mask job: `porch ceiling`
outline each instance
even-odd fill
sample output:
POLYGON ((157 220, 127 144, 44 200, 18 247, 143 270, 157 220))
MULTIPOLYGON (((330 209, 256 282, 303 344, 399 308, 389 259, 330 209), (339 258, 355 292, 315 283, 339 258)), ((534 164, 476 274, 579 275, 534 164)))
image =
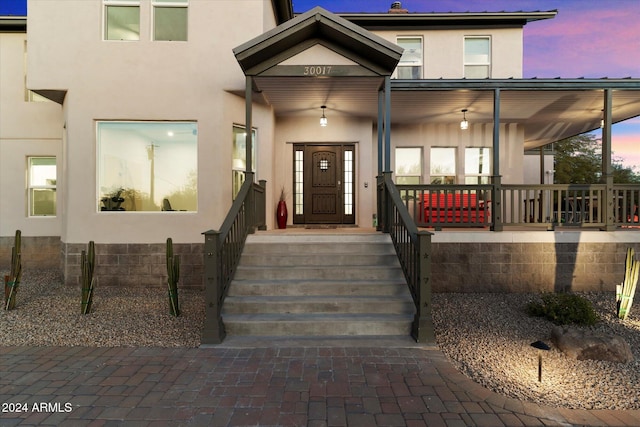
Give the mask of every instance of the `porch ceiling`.
MULTIPOLYGON (((501 108, 500 123, 517 123, 524 126, 526 150, 599 128, 604 102, 604 89, 613 89, 612 123, 640 115, 640 80, 632 79, 610 80, 606 79, 550 80, 537 79, 523 80, 508 79, 483 81, 445 80, 411 82, 405 81, 392 81, 391 112, 392 124, 456 123, 462 119, 461 109, 468 109, 466 116, 470 123, 493 123, 493 89, 500 88, 501 108)), ((384 81, 379 77, 310 78, 306 77, 255 77, 255 85, 264 98, 274 109, 277 116, 320 116, 320 105, 327 105, 326 114, 377 119, 378 91, 384 81)))

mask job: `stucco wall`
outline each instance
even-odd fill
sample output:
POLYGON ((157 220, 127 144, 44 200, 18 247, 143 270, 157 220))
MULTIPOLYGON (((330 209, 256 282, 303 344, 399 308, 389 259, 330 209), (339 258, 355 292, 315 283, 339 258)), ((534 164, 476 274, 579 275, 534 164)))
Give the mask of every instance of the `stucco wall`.
POLYGON ((25 97, 25 64, 24 60, 26 33, 0 33, 0 236, 13 236, 16 229, 20 229, 25 236, 56 236, 60 234, 61 217, 41 217, 29 218, 27 214, 27 179, 26 172, 28 156, 56 156, 58 163, 58 187, 62 187, 61 178, 62 149, 61 138, 63 122, 61 106, 52 102, 26 102, 25 97))
POLYGON ((491 78, 522 78, 523 50, 523 33, 521 28, 510 28, 508 29, 487 29, 477 30, 473 29, 445 30, 435 30, 427 31, 423 30, 401 31, 372 31, 376 34, 394 43, 398 36, 419 36, 423 38, 424 57, 423 71, 425 79, 449 78, 456 79, 464 77, 464 36, 491 36, 491 78))

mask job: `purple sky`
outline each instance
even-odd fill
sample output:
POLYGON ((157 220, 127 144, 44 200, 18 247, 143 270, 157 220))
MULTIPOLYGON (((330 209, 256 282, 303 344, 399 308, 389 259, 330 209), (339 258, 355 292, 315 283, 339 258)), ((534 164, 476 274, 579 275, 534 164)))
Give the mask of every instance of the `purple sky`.
MULTIPOLYGON (((552 78, 556 77, 571 78, 581 77, 592 78, 608 77, 613 78, 627 77, 640 78, 640 0, 402 0, 402 6, 410 12, 546 11, 559 10, 555 19, 529 23, 524 30, 524 77, 552 78)), ((615 125, 612 134, 614 156, 621 158, 626 166, 635 167, 640 173, 640 117, 615 125)), ((392 0, 293 0, 294 10, 298 14, 319 5, 332 12, 387 12, 392 0)))

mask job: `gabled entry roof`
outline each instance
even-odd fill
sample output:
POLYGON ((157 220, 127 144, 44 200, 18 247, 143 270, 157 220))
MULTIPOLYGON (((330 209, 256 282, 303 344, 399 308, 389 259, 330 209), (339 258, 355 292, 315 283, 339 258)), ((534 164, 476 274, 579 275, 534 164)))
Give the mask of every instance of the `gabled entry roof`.
POLYGON ((320 44, 357 63, 380 76, 387 76, 391 75, 400 59, 404 49, 320 7, 316 7, 237 47, 233 51, 244 73, 249 76, 256 76, 316 44, 320 44))

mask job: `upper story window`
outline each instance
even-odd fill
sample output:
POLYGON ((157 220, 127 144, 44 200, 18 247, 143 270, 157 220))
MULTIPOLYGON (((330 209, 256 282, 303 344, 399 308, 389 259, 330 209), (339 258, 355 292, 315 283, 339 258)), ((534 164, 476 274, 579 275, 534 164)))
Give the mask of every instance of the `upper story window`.
POLYGON ((28 212, 30 217, 37 216, 56 216, 56 188, 57 180, 56 157, 28 157, 28 185, 28 212))
POLYGON ((103 0, 104 6, 104 40, 140 40, 140 0, 103 0))
POLYGON ((481 36, 483 37, 464 37, 464 77, 471 79, 489 78, 491 74, 491 41, 490 37, 481 36))
POLYGON ((188 0, 152 0, 153 8, 153 39, 161 41, 187 41, 188 37, 188 0))
POLYGON ((404 51, 397 67, 395 77, 398 79, 422 79, 423 55, 422 37, 399 37, 397 40, 397 44, 404 49, 404 51))

